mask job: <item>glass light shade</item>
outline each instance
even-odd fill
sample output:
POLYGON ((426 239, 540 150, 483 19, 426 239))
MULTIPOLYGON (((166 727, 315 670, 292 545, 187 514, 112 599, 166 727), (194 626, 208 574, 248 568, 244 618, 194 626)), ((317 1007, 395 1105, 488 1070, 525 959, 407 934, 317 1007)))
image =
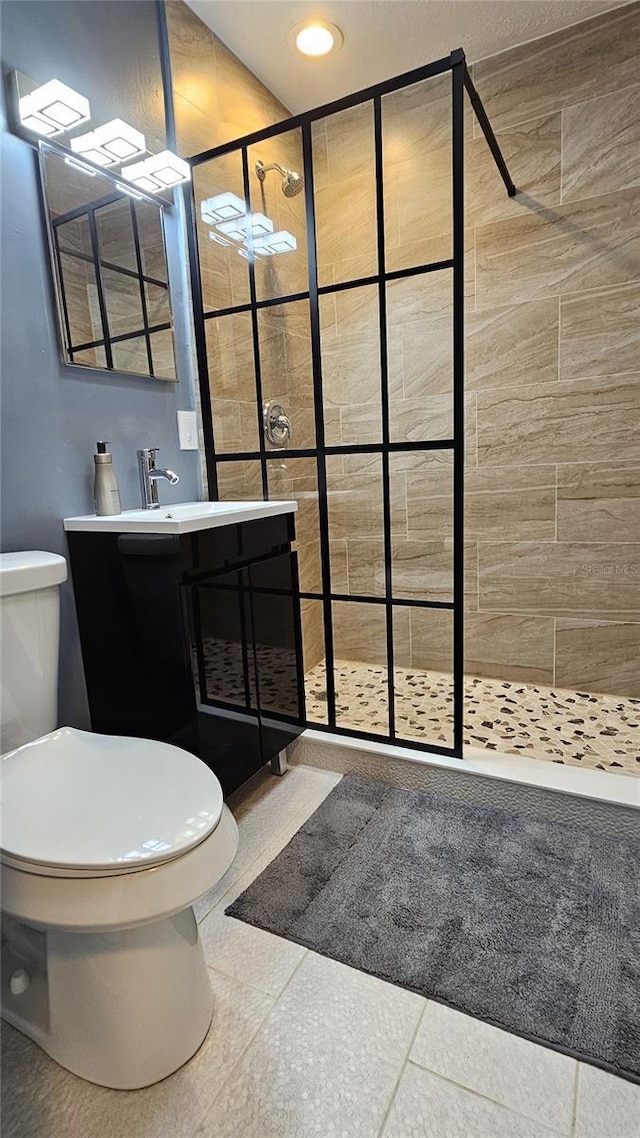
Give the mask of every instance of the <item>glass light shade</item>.
POLYGON ((75 153, 79 154, 98 165, 104 167, 114 164, 116 162, 116 158, 101 147, 96 138, 96 132, 93 131, 77 137, 71 138, 70 143, 71 150, 75 153))
POLYGON ((299 51, 306 55, 317 56, 328 54, 334 46, 334 35, 328 27, 319 24, 315 24, 303 28, 296 36, 296 45, 299 51))
POLYGON ((191 177, 191 166, 184 160, 168 150, 156 154, 150 155, 144 162, 146 173, 156 179, 164 189, 189 181, 191 177))
POLYGON ((127 123, 120 119, 114 119, 96 129, 93 133, 97 145, 113 158, 111 159, 116 162, 131 158, 145 152, 145 136, 127 123))
POLYGON ((90 119, 90 105, 87 99, 57 79, 53 79, 19 99, 19 114, 22 125, 29 129, 48 137, 76 127, 90 119))
POLYGON ((152 155, 143 161, 122 168, 121 174, 129 181, 148 191, 158 192, 190 180, 191 176, 191 170, 189 164, 168 150, 156 155, 152 155))
POLYGON ((231 192, 224 192, 201 202, 201 216, 203 221, 214 224, 244 216, 245 212, 245 202, 237 196, 231 192))
POLYGON ((124 178, 136 185, 141 189, 155 193, 162 189, 163 187, 156 178, 147 172, 146 162, 142 161, 122 168, 121 173, 124 178))
POLYGON ((37 133, 46 137, 52 137, 63 133, 62 128, 56 128, 41 116, 34 113, 29 113, 21 117, 21 122, 24 127, 32 132, 37 133))

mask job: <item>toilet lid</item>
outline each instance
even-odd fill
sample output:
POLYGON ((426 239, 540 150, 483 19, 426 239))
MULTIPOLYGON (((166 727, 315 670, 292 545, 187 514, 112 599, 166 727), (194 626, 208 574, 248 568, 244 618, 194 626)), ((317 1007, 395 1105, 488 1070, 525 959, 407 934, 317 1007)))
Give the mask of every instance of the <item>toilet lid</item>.
POLYGON ((145 739, 101 735, 64 727, 2 756, 2 851, 12 858, 36 864, 67 869, 114 870, 121 865, 123 871, 162 863, 187 851, 205 839, 217 825, 223 808, 222 790, 216 776, 197 757, 173 745, 145 739))

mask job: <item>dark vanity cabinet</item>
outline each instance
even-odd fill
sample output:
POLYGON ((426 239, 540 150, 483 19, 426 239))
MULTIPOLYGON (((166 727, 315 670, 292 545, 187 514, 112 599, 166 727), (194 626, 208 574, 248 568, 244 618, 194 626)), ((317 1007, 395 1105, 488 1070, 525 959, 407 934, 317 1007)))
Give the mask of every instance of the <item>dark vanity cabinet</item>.
POLYGON ((304 697, 297 556, 290 548, 295 533, 292 513, 181 534, 67 532, 92 725, 95 732, 155 738, 181 746, 199 755, 216 774, 228 795, 298 736, 304 727, 304 697))

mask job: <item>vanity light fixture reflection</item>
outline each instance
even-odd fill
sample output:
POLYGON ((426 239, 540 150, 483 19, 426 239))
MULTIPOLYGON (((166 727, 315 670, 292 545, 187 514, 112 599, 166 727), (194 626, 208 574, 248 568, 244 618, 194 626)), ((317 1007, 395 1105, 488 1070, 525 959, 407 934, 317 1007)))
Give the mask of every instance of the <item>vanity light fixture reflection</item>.
POLYGON ((254 251, 262 255, 272 255, 296 250, 297 246, 297 241, 294 235, 286 231, 280 231, 266 235, 263 237, 259 237, 254 240, 254 251))
POLYGON ((121 119, 114 119, 90 132, 70 140, 71 151, 82 155, 100 166, 108 166, 137 156, 145 151, 145 136, 121 119))
POLYGON ((153 154, 142 161, 122 168, 121 173, 124 178, 145 190, 158 192, 191 180, 191 169, 188 163, 170 151, 166 150, 157 154, 153 154))
POLYGON ((86 98, 57 79, 52 79, 26 95, 19 98, 19 116, 21 124, 27 129, 46 137, 51 137, 72 129, 90 119, 90 104, 86 98))
MULTIPOLYGON (((215 228, 225 236, 237 241, 246 241, 248 227, 245 213, 241 218, 217 223, 215 228)), ((265 236, 273 232, 274 224, 268 217, 260 213, 251 213, 250 220, 251 231, 254 238, 265 236)))
POLYGON ((202 220, 213 225, 219 222, 231 220, 244 216, 246 211, 245 202, 232 192, 225 192, 202 201, 200 207, 202 220))

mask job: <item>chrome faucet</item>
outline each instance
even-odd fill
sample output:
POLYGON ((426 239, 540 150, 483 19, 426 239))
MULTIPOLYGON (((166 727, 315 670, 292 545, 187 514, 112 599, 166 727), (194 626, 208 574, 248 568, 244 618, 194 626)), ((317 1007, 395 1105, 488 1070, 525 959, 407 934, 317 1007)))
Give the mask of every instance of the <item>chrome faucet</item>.
POLYGON ((179 476, 171 470, 156 468, 156 458, 159 448, 155 447, 137 450, 137 456, 143 509, 159 509, 157 481, 165 478, 172 486, 179 482, 179 476))

